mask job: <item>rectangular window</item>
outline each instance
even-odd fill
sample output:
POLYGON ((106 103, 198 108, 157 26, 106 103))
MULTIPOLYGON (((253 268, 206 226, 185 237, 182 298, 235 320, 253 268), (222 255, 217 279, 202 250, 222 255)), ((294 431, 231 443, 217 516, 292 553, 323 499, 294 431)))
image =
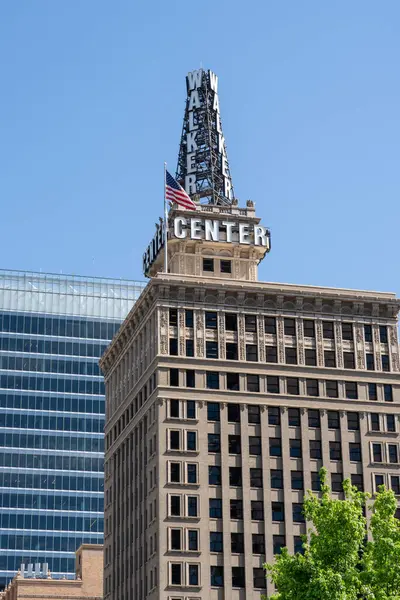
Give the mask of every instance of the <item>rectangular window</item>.
POLYGON ((249 454, 252 455, 261 455, 261 437, 255 436, 249 436, 249 454))
POLYGON ((177 338, 170 338, 169 343, 169 354, 172 355, 178 355, 178 342, 177 338))
POLYGON ((351 484, 356 487, 358 491, 364 491, 364 487, 363 476, 362 474, 353 474, 355 473, 351 474, 351 484))
POLYGON ((347 414, 348 430, 353 431, 359 430, 360 428, 359 419, 359 415, 358 413, 348 412, 347 414))
POLYGON ((293 503, 292 507, 293 521, 295 523, 303 523, 305 522, 305 518, 303 512, 303 504, 299 503, 293 503))
POLYGON ((259 375, 257 375, 247 374, 246 378, 247 382, 247 391, 252 392, 258 392, 260 391, 259 380, 259 375))
POLYGON ((227 378, 227 389, 230 390, 235 391, 239 391, 239 384, 240 382, 239 377, 239 373, 232 373, 228 372, 226 376, 227 378))
POLYGON ((278 362, 277 357, 277 347, 275 346, 266 346, 266 362, 269 363, 276 363, 278 362))
POLYGON ((190 388, 194 388, 195 386, 195 371, 193 370, 186 370, 186 387, 190 388))
POLYGON ((308 419, 309 427, 312 428, 319 428, 320 426, 320 415, 319 410, 313 409, 309 409, 308 412, 308 419))
POLYGON ((369 400, 377 400, 377 387, 376 383, 368 383, 368 394, 369 400))
POLYGON ((198 504, 199 500, 197 496, 193 496, 189 495, 186 498, 186 516, 190 518, 195 518, 199 517, 199 515, 198 504))
POLYGON ((346 398, 351 399, 358 399, 358 384, 355 382, 345 382, 345 394, 346 398))
POLYGON ((379 491, 379 487, 384 485, 384 475, 378 474, 376 474, 375 477, 375 490, 378 491, 379 491))
POLYGON ((183 584, 182 575, 182 569, 183 565, 180 563, 169 563, 170 569, 170 585, 175 585, 179 586, 183 584))
POLYGON ((232 587, 235 588, 244 588, 245 586, 245 571, 244 567, 232 567, 232 587))
POLYGON ((326 393, 328 397, 332 397, 337 398, 338 396, 338 383, 335 381, 326 381, 326 393))
POLYGON ((256 315, 245 315, 245 331, 248 332, 256 332, 257 330, 257 322, 256 315))
POLYGON ((263 521, 264 519, 264 510, 263 501, 256 501, 252 500, 251 503, 251 520, 256 521, 263 521))
POLYGON ((197 484, 198 482, 198 467, 197 463, 186 463, 186 483, 191 484, 197 484))
POLYGON ((271 489, 283 489, 283 471, 281 470, 277 470, 271 469, 270 474, 270 481, 271 489))
POLYGON ((220 453, 221 450, 220 445, 220 434, 212 433, 208 433, 208 453, 220 453))
POLYGON ((180 450, 181 448, 181 431, 179 430, 170 430, 169 433, 169 450, 180 450))
POLYGON ((228 403, 227 408, 227 414, 228 422, 239 423, 240 421, 240 405, 235 403, 228 403))
POLYGON ((241 436, 239 435, 229 435, 228 438, 228 448, 229 454, 241 454, 241 436))
POLYGON ((374 431, 380 431, 380 421, 379 414, 375 413, 371 413, 370 417, 371 423, 371 430, 374 431))
POLYGON ((209 485, 221 485, 221 467, 219 466, 209 466, 209 485))
POLYGON ((388 444, 388 453, 389 463, 396 464, 399 462, 398 457, 398 448, 397 444, 388 444))
POLYGON ((230 260, 221 260, 220 263, 220 272, 223 273, 231 273, 232 261, 230 260))
POLYGON ((393 414, 390 414, 386 415, 386 430, 389 432, 396 432, 396 428, 395 417, 393 414))
POLYGON ((244 537, 243 533, 231 533, 231 553, 234 554, 243 554, 244 552, 244 537))
POLYGON ((172 418, 180 418, 180 401, 178 400, 169 400, 169 417, 172 418))
POLYGON ((222 566, 210 566, 210 578, 211 586, 214 587, 223 587, 224 585, 224 567, 222 566))
POLYGON ((307 319, 303 321, 304 335, 305 337, 314 338, 315 338, 315 322, 312 320, 307 319))
POLYGON ((186 403, 186 419, 191 419, 195 420, 197 418, 196 409, 196 405, 195 401, 191 400, 187 400, 186 403))
POLYGON ((330 460, 334 460, 337 461, 342 459, 341 444, 340 442, 330 441, 329 444, 330 460))
POLYGON ((270 393, 279 394, 280 392, 279 381, 279 377, 275 376, 267 376, 267 392, 270 393))
POLYGON ((265 333, 268 334, 276 335, 276 318, 274 317, 266 316, 264 319, 265 329, 265 333))
POLYGON ((299 395, 299 379, 297 378, 293 378, 289 377, 291 378, 287 378, 286 383, 287 381, 287 393, 291 395, 299 395))
POLYGON ((389 356, 387 355, 383 355, 382 353, 381 357, 382 363, 382 370, 385 372, 389 372, 390 370, 389 356))
POLYGON ((370 353, 367 353, 366 356, 366 362, 367 370, 372 371, 374 371, 375 370, 374 355, 370 353))
POLYGON ((282 548, 286 546, 286 542, 285 537, 284 535, 273 535, 273 551, 274 555, 282 553, 281 552, 282 548))
POLYGON ((371 342, 373 341, 372 332, 372 326, 370 325, 364 325, 364 338, 366 342, 371 342))
POLYGON ((208 421, 220 421, 220 404, 215 402, 207 402, 207 417, 208 421))
POLYGON ((372 446, 372 450, 373 462, 376 463, 381 463, 383 462, 382 445, 379 443, 373 443, 372 446))
POLYGON ((170 308, 169 311, 169 325, 172 326, 177 326, 178 324, 178 316, 177 309, 175 308, 170 308))
POLYGON ((353 352, 345 352, 343 353, 344 363, 344 368, 351 369, 355 369, 355 356, 353 352))
POLYGON ((306 349, 305 352, 305 364, 309 366, 316 366, 317 364, 316 354, 316 350, 314 349, 306 349))
POLYGON ((185 341, 186 351, 186 356, 189 357, 194 357, 194 340, 190 339, 188 339, 185 341))
POLYGON ((209 517, 213 519, 218 519, 222 518, 222 499, 216 498, 210 498, 209 501, 209 517))
POLYGON ((179 386, 179 370, 175 368, 170 368, 170 386, 177 387, 179 386))
POLYGON ((342 324, 342 336, 343 340, 353 341, 353 324, 344 322, 342 324))
POLYGON ((359 443, 350 443, 349 446, 350 461, 356 462, 360 462, 361 460, 361 444, 359 443))
POLYGON ((303 472, 301 471, 291 471, 291 486, 292 490, 301 490, 304 488, 303 477, 303 472))
POLYGON ((206 358, 211 358, 215 359, 219 357, 218 348, 218 342, 214 341, 206 341, 206 358))
POLYGON ((193 328, 194 320, 194 315, 193 310, 189 309, 185 309, 185 326, 188 328, 193 328))
POLYGON ((317 379, 306 379, 306 391, 308 396, 317 397, 319 396, 319 383, 317 379))
POLYGON ((301 458, 302 456, 302 450, 301 439, 291 439, 289 440, 290 452, 290 457, 295 458, 301 458))
POLYGON ((200 582, 199 571, 200 573, 200 566, 197 564, 188 564, 187 567, 187 585, 192 586, 199 586, 200 582))
POLYGON ((221 532, 210 532, 210 552, 215 553, 222 553, 223 551, 223 533, 221 532))
POLYGON ((339 412, 335 411, 328 411, 328 428, 333 429, 339 429, 340 427, 340 419, 339 412))
POLYGON ((264 534, 257 534, 253 533, 252 536, 252 551, 253 555, 264 555, 265 553, 265 538, 264 534))
POLYGON ((342 473, 331 473, 331 483, 332 491, 337 492, 342 492, 343 490, 343 477, 342 473))
POLYGON ((197 451, 197 431, 186 431, 186 450, 189 451, 197 451))
POLYGON ((336 359, 335 352, 333 351, 324 350, 324 357, 325 367, 336 367, 336 359))
POLYGON ((322 450, 321 441, 319 440, 310 440, 309 444, 310 448, 310 458, 315 459, 322 459, 322 450))
POLYGON ((228 331, 237 331, 237 315, 234 313, 225 313, 225 329, 228 331))
POLYGON ((203 271, 206 272, 214 272, 214 259, 210 258, 203 258, 203 271))
POLYGON ((255 344, 246 344, 246 360, 255 362, 258 361, 258 354, 257 345, 255 344))
POLYGON ((262 488, 263 486, 263 480, 262 469, 260 468, 250 468, 250 486, 254 488, 262 488))
POLYGON ((256 405, 248 405, 248 423, 259 424, 260 422, 260 407, 256 405))
POLYGON ((170 545, 169 550, 174 551, 178 551, 182 550, 182 529, 170 529, 170 545))
POLYGON ((295 348, 290 348, 286 347, 285 350, 285 360, 286 364, 297 364, 297 349, 295 348))
POLYGON ((266 589, 266 575, 264 569, 259 567, 253 567, 253 588, 256 589, 266 589))
POLYGON ((392 402, 393 400, 393 396, 392 385, 390 384, 384 384, 383 388, 384 390, 384 400, 387 402, 392 402))
POLYGON ((282 456, 282 452, 281 439, 279 438, 270 438, 269 441, 269 450, 270 456, 273 456, 278 457, 282 456))
POLYGON ((237 343, 230 342, 226 342, 226 359, 229 360, 238 360, 238 347, 237 343))
POLYGON ((327 321, 323 321, 323 338, 328 339, 334 339, 334 326, 333 322, 327 321))
POLYGON ((242 471, 241 467, 229 467, 229 483, 230 487, 241 487, 242 485, 242 471))
POLYGON ((206 374, 206 387, 209 389, 219 389, 219 372, 215 372, 209 371, 206 374))
POLYGON ((182 516, 181 496, 179 495, 170 495, 169 498, 169 516, 174 516, 178 517, 182 516))
POLYGON ((393 474, 390 478, 391 484, 391 488, 396 495, 400 495, 400 477, 398 476, 393 476, 393 474))
POLYGON ((300 410, 296 408, 289 408, 288 411, 288 422, 289 426, 293 426, 294 427, 300 426, 300 410))
POLYGON ((181 467, 182 466, 180 462, 170 462, 169 465, 169 483, 181 483, 182 480, 181 467))
POLYGON ((297 554, 304 554, 305 550, 304 551, 302 536, 294 536, 294 553, 297 554))
POLYGON ((268 407, 268 421, 269 425, 280 425, 280 408, 278 407, 268 407))
POLYGON ((381 325, 380 327, 379 325, 379 330, 380 342, 385 344, 388 343, 388 335, 387 326, 383 325, 381 325))
POLYGON ((311 472, 311 487, 312 491, 317 491, 317 492, 321 491, 321 484, 319 474, 319 472, 311 472))
POLYGON ((283 522, 284 520, 284 504, 280 502, 272 502, 272 520, 275 521, 283 522))
POLYGON ((296 336, 296 323, 295 319, 289 318, 285 318, 284 321, 284 335, 291 336, 296 336))
POLYGON ((235 499, 231 499, 230 502, 230 518, 233 520, 242 520, 243 518, 243 501, 241 500, 235 499))
POLYGON ((217 329, 218 325, 217 312, 213 311, 206 311, 205 314, 205 327, 208 329, 217 329))

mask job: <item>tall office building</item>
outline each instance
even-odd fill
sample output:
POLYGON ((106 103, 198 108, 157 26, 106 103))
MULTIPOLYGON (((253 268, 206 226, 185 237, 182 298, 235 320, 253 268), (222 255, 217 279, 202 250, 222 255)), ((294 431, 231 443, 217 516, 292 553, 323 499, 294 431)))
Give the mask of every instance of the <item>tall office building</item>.
POLYGON ((0 275, 0 577, 0 588, 15 574, 21 563, 46 563, 55 578, 75 572, 75 551, 81 543, 101 543, 103 538, 103 461, 104 383, 98 364, 99 358, 140 293, 143 284, 129 281, 1 270, 0 275))
MULTIPOLYGON (((197 188, 196 169, 208 163, 196 157, 191 132, 206 126, 220 128, 216 90, 208 97, 212 79, 209 73, 188 76, 188 111, 185 116, 186 146, 181 148, 178 178, 193 197, 208 199, 193 212, 175 205, 169 213, 168 272, 164 266, 165 240, 160 226, 144 257, 144 270, 152 278, 100 361, 106 383, 105 543, 105 600, 259 600, 267 585, 262 566, 286 545, 290 552, 301 551, 301 536, 307 530, 301 508, 305 489, 319 490, 319 468, 326 466, 335 497, 342 498, 342 479, 349 477, 355 486, 373 493, 382 482, 400 495, 399 422, 400 392, 397 320, 400 302, 394 294, 257 281, 258 265, 269 249, 269 231, 261 225, 251 200, 242 208, 229 195, 232 185, 221 180, 220 188, 204 187, 204 169, 197 188), (209 115, 201 119, 195 111, 204 111, 209 115)), ((217 166, 226 160, 225 146, 211 147, 217 166)), ((203 142, 200 150, 202 158, 208 151, 203 142)))

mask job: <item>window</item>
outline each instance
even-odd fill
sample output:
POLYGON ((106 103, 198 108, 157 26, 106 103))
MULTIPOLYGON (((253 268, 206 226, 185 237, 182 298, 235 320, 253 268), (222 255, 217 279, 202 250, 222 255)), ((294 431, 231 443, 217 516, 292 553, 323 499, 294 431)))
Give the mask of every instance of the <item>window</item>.
POLYGON ((177 310, 176 308, 170 308, 169 311, 169 325, 172 326, 176 326, 178 325, 178 321, 177 310))
POLYGON ((264 534, 254 534, 253 532, 252 537, 252 553, 256 555, 264 555, 265 553, 265 538, 264 534))
POLYGON ((244 588, 245 586, 245 571, 244 567, 232 567, 232 587, 235 588, 244 588))
POLYGON ((169 450, 180 450, 181 448, 181 432, 176 430, 170 430, 169 433, 169 450))
POLYGON ((273 538, 273 552, 275 555, 281 553, 282 548, 286 546, 285 536, 281 535, 274 535, 273 538))
POLYGON ((264 569, 259 567, 254 567, 253 570, 253 588, 256 589, 266 589, 266 575, 264 569))
POLYGON ((378 491, 379 491, 379 487, 384 485, 384 475, 378 474, 376 474, 375 477, 375 490, 378 491))
POLYGON ((386 416, 386 428, 388 432, 396 432, 395 416, 391 414, 387 415, 386 416))
POLYGON ((186 402, 186 419, 196 419, 197 415, 196 414, 196 405, 195 401, 189 400, 187 401, 186 402))
POLYGON ((221 485, 221 467, 219 466, 211 466, 210 464, 209 469, 209 485, 221 485))
POLYGON ((285 362, 288 364, 297 364, 297 349, 295 348, 285 348, 285 362))
POLYGON ((248 332, 256 332, 257 330, 257 324, 256 315, 245 315, 245 331, 248 332))
POLYGON ((379 330, 380 342, 385 344, 388 343, 388 335, 387 326, 383 325, 381 325, 380 327, 379 325, 379 330))
POLYGON ((337 492, 342 492, 343 490, 343 477, 342 473, 331 473, 331 483, 332 491, 337 492))
POLYGON ((209 389, 219 389, 219 372, 214 372, 210 371, 206 373, 206 387, 209 389))
POLYGON ((223 273, 231 273, 232 260, 221 260, 220 263, 220 272, 223 273))
POLYGON ((185 326, 188 328, 193 328, 194 320, 194 315, 193 310, 189 309, 185 309, 185 326))
POLYGON ((314 321, 308 319, 303 321, 304 335, 306 337, 315 338, 315 325, 314 321))
POLYGON ((280 425, 280 411, 279 407, 268 407, 268 421, 269 425, 280 425))
POLYGON ((340 442, 330 441, 329 444, 330 459, 333 460, 341 460, 342 458, 341 448, 341 444, 340 442))
POLYGON ((367 370, 373 371, 374 369, 375 371, 374 355, 370 353, 367 353, 366 356, 366 362, 367 370))
POLYGON ((353 352, 345 352, 343 353, 344 361, 344 368, 353 369, 355 369, 355 357, 353 352))
POLYGON ((275 521, 284 521, 284 504, 280 502, 272 502, 272 520, 275 521))
POLYGON ((230 518, 233 520, 242 520, 243 518, 243 501, 241 500, 235 499, 231 499, 230 502, 230 518))
POLYGON ((301 458, 302 456, 302 450, 301 439, 291 439, 289 440, 290 450, 290 457, 295 458, 301 458))
POLYGON ((180 563, 170 563, 170 584, 173 585, 182 585, 182 566, 184 566, 180 563))
POLYGON ((305 352, 305 364, 311 366, 315 366, 317 365, 316 354, 316 350, 314 349, 306 349, 305 352))
POLYGON ((309 409, 308 412, 308 419, 309 427, 314 428, 319 428, 320 426, 320 415, 319 410, 313 409, 309 409))
POLYGON ((239 435, 228 435, 228 440, 229 454, 240 454, 241 452, 241 436, 239 435))
POLYGON ((186 431, 186 450, 189 451, 197 451, 197 431, 186 431))
POLYGON ((240 422, 240 405, 235 403, 228 403, 227 408, 227 414, 228 422, 240 422))
POLYGON ((304 488, 303 477, 303 472, 301 471, 291 471, 291 486, 292 490, 301 490, 304 488))
POLYGON ((305 551, 303 545, 303 541, 302 536, 294 536, 294 552, 295 554, 299 553, 300 554, 304 554, 305 551))
POLYGON ((170 338, 169 341, 169 354, 172 355, 178 355, 178 342, 177 338, 170 338))
POLYGON ((311 489, 314 491, 321 491, 321 484, 319 474, 319 472, 311 472, 311 489))
POLYGON ((178 551, 182 550, 182 529, 170 529, 170 548, 168 548, 172 551, 178 551))
POLYGON ((237 315, 234 313, 225 313, 225 329, 228 331, 237 331, 237 315))
POLYGON ((277 357, 277 347, 275 346, 266 346, 266 362, 269 363, 276 363, 278 362, 277 357))
POLYGON ((212 341, 206 341, 206 358, 218 358, 219 354, 218 353, 218 342, 212 341))
POLYGON ((342 336, 343 340, 353 341, 353 327, 352 323, 347 323, 343 322, 342 325, 342 336))
POLYGON ((384 384, 383 388, 384 390, 384 400, 388 402, 392 402, 393 400, 392 384, 384 384))
POLYGON ((222 518, 222 499, 216 498, 210 498, 209 501, 209 517, 213 519, 218 519, 222 518))
POLYGON ((210 258, 203 258, 203 271, 208 272, 214 272, 214 259, 210 258))
POLYGON ((256 501, 252 500, 251 503, 251 519, 254 521, 263 521, 264 519, 264 512, 263 501, 256 501))
POLYGON ((205 327, 208 329, 217 329, 218 327, 217 312, 213 311, 206 311, 205 314, 205 327))
POLYGON ((382 353, 381 357, 382 363, 382 370, 385 372, 389 372, 390 370, 389 356, 387 355, 383 355, 382 353))
POLYGON ((232 487, 238 487, 242 486, 242 471, 241 467, 229 467, 229 485, 232 487))
POLYGON ((260 407, 256 405, 248 405, 248 423, 259 424, 260 422, 260 407))
POLYGON ((306 379, 306 385, 307 395, 309 396, 318 397, 319 395, 319 384, 317 379, 306 379))
POLYGON ((328 428, 333 429, 339 429, 340 427, 340 420, 339 413, 336 411, 328 411, 328 428))
POLYGON ((279 377, 275 376, 267 376, 267 392, 271 393, 278 394, 280 393, 279 384, 279 377))
POLYGON ((197 463, 186 463, 186 483, 191 484, 197 484, 198 482, 198 467, 197 463))
POLYGON ((193 370, 186 370, 186 387, 194 388, 195 386, 195 371, 193 370))
POLYGON ((273 469, 270 471, 271 489, 283 489, 283 471, 281 470, 275 470, 273 469))
POLYGON ((303 504, 299 503, 293 503, 292 508, 293 522, 298 523, 303 523, 305 522, 305 518, 303 512, 303 504))
POLYGON ((260 391, 259 382, 259 375, 247 374, 246 378, 247 382, 247 391, 254 392, 258 392, 260 391))
POLYGON ((368 394, 369 400, 377 400, 377 387, 376 383, 369 383, 368 386, 368 394))
POLYGON ((237 343, 233 343, 230 342, 226 343, 226 359, 229 360, 238 360, 238 347, 237 343))
POLYGON ((291 395, 299 395, 299 379, 297 378, 288 377, 286 381, 287 383, 287 393, 291 395))
POLYGON ((198 586, 199 584, 199 569, 200 569, 199 565, 195 564, 188 564, 187 567, 187 572, 188 576, 187 578, 187 582, 189 586, 198 586))
POLYGON ((289 318, 285 318, 284 321, 284 334, 288 336, 296 336, 296 324, 295 319, 289 318))
POLYGON ((400 495, 400 477, 398 476, 393 476, 393 474, 390 478, 391 484, 391 488, 396 495, 400 495))
POLYGON ((300 426, 300 410, 296 408, 289 408, 288 411, 288 422, 289 426, 300 426))
POLYGON ((371 421, 371 430, 374 431, 380 431, 380 421, 379 414, 375 413, 371 413, 370 417, 371 421))
POLYGON ((322 457, 322 450, 321 441, 319 440, 310 440, 309 444, 310 446, 310 458, 317 459, 321 459, 322 457))
POLYGON ((229 373, 228 371, 227 376, 227 389, 234 391, 238 391, 239 389, 239 374, 237 373, 229 373))
POLYGON ((263 480, 262 469, 260 468, 250 468, 250 486, 256 488, 261 488, 263 485, 263 480))
POLYGON ((217 553, 222 553, 223 551, 223 533, 221 532, 210 532, 210 552, 217 553))
POLYGON ((324 350, 324 357, 325 367, 336 367, 336 361, 335 352, 333 351, 324 350))
POLYGON ((179 400, 170 400, 169 403, 169 417, 172 418, 180 418, 180 404, 179 400))
POLYGON ((220 434, 212 433, 208 433, 208 453, 218 453, 221 451, 220 444, 220 434))
POLYGON ((249 439, 249 454, 252 455, 261 455, 261 437, 254 436, 250 436, 249 439))
POLYGON ((399 462, 398 457, 398 448, 397 444, 388 444, 388 453, 389 463, 396 464, 399 462))
POLYGON ((371 342, 373 341, 372 332, 372 326, 370 325, 364 325, 364 338, 366 342, 371 342))
POLYGON ((326 381, 326 393, 328 397, 332 397, 337 398, 338 396, 338 383, 335 381, 326 381))
POLYGON ((281 439, 279 438, 270 438, 269 441, 269 450, 270 456, 280 457, 282 454, 281 439))
POLYGON ((360 491, 364 491, 364 487, 363 476, 362 474, 353 474, 355 473, 351 474, 351 484, 357 488, 359 492, 360 491))
POLYGON ((333 322, 325 321, 323 321, 323 338, 328 339, 334 339, 334 326, 333 322))
POLYGON ((244 552, 244 537, 243 533, 231 533, 231 553, 236 554, 243 554, 244 552))
POLYGON ((189 357, 194 357, 194 340, 190 339, 188 339, 185 341, 186 351, 186 356, 189 357))
POLYGON ((174 386, 175 387, 179 386, 179 370, 175 368, 170 368, 170 386, 174 386))
POLYGON ((198 507, 198 498, 199 497, 190 495, 186 497, 187 503, 187 517, 196 518, 199 516, 198 507))
POLYGON ((258 356, 257 345, 253 344, 246 344, 246 360, 249 361, 254 361, 252 362, 258 361, 258 356))
POLYGON ((349 412, 347 415, 348 430, 354 431, 359 430, 360 427, 359 422, 359 415, 358 413, 349 412))
POLYGON ((181 463, 177 462, 170 462, 169 465, 169 483, 180 483, 181 481, 181 463))
POLYGON ((219 403, 211 402, 207 402, 207 415, 208 421, 220 421, 220 407, 219 403))
POLYGON ((383 462, 382 445, 379 443, 373 443, 372 446, 372 452, 373 462, 377 463, 381 463, 383 462))
POLYGON ((267 316, 264 319, 265 329, 265 333, 268 334, 276 335, 276 318, 267 316))
POLYGON ((349 446, 350 461, 356 462, 360 462, 361 460, 361 444, 359 443, 350 443, 349 446))
POLYGON ((170 505, 169 516, 175 516, 180 517, 181 515, 181 496, 179 495, 170 495, 169 499, 170 501, 170 505))
POLYGON ((210 576, 211 586, 214 587, 223 587, 224 585, 224 570, 223 566, 210 566, 210 576))

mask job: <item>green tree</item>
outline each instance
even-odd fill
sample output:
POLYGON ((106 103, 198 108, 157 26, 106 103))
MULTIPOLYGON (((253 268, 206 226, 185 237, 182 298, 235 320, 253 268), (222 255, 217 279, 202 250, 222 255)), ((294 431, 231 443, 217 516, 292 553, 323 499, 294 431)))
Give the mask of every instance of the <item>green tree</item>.
POLYGON ((303 542, 304 554, 290 555, 286 548, 279 554, 274 563, 265 565, 268 576, 275 585, 277 592, 271 596, 269 600, 400 600, 400 525, 395 516, 397 501, 392 491, 380 489, 371 508, 373 512, 370 525, 371 541, 366 542, 367 524, 363 512, 370 495, 358 491, 348 480, 343 481, 344 501, 331 498, 331 491, 326 482, 327 469, 321 469, 320 474, 322 494, 320 498, 308 490, 304 502, 304 512, 306 519, 313 524, 303 542))

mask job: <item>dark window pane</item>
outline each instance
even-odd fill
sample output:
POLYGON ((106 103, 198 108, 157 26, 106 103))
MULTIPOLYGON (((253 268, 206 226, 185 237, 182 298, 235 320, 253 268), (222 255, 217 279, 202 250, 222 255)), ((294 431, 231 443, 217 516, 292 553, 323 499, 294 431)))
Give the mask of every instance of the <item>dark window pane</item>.
POLYGON ((336 361, 335 352, 333 351, 324 350, 324 357, 325 367, 336 367, 336 361))
POLYGON ((358 491, 364 491, 363 475, 361 474, 353 474, 355 473, 351 474, 351 482, 353 486, 357 487, 358 491))
POLYGON ((286 383, 287 381, 287 393, 293 395, 299 395, 299 379, 297 378, 293 378, 289 377, 291 378, 287 378, 286 383))
POLYGON ((387 326, 381 325, 379 328, 380 342, 383 343, 387 343, 388 341, 388 337, 387 326))
POLYGON ((342 473, 331 473, 331 483, 332 491, 337 492, 342 492, 343 490, 343 477, 342 473))
POLYGON ((227 331, 237 331, 237 315, 234 313, 226 313, 225 316, 225 327, 227 331))
POLYGON ((212 341, 206 341, 206 358, 214 358, 214 359, 219 357, 218 348, 218 342, 212 341))
POLYGON ((219 372, 207 372, 206 377, 206 387, 209 389, 219 389, 219 372))
POLYGON ((260 488, 263 486, 263 482, 262 469, 258 468, 251 468, 250 471, 250 486, 253 487, 260 488))
POLYGON ((232 567, 232 587, 235 588, 244 588, 245 586, 245 572, 244 567, 232 567))
POLYGON ((193 328, 193 310, 189 309, 186 309, 185 312, 185 326, 188 328, 193 328))
POLYGON ((360 462, 361 460, 361 444, 359 443, 350 443, 349 446, 350 461, 360 462))
POLYGON ((284 504, 279 502, 272 502, 272 520, 275 521, 284 521, 284 504))
POLYGON ((276 318, 274 317, 265 317, 264 321, 265 325, 265 333, 267 334, 271 334, 275 335, 276 333, 276 318))
POLYGON ((390 370, 389 356, 387 355, 381 355, 382 365, 382 370, 385 372, 389 372, 390 370))
POLYGON ((276 554, 280 554, 282 549, 282 548, 286 546, 285 536, 281 535, 274 535, 273 538, 273 553, 276 554))
POLYGON ((346 322, 342 323, 342 336, 343 340, 353 341, 353 324, 351 323, 344 323, 346 322))
POLYGON ((258 361, 258 354, 257 345, 255 344, 246 344, 246 360, 249 361, 254 361, 252 362, 258 361))
POLYGON ((207 415, 208 421, 220 421, 220 404, 215 402, 207 402, 207 415))
POLYGON ((193 370, 186 370, 186 387, 193 388, 195 387, 195 371, 193 370))
POLYGON ((210 258, 203 258, 203 271, 208 272, 213 272, 214 270, 214 259, 210 258))
POLYGON ((285 360, 286 364, 297 364, 297 349, 295 348, 290 348, 286 347, 285 350, 285 360))
POLYGON ((224 570, 223 566, 210 566, 210 576, 211 586, 216 587, 223 587, 224 585, 224 570))
POLYGON ((268 407, 268 421, 269 425, 280 425, 280 408, 278 407, 268 407))
POLYGON ((256 332, 257 330, 257 324, 256 315, 245 315, 245 331, 248 332, 256 332))
POLYGON ((305 352, 305 364, 311 366, 316 366, 317 362, 316 357, 316 351, 313 349, 306 349, 305 352))
POLYGON ((306 379, 306 383, 307 395, 309 396, 318 397, 319 395, 319 384, 317 379, 306 379))
POLYGON ((230 518, 236 520, 242 520, 243 518, 243 501, 241 500, 235 499, 231 499, 230 502, 230 518))
POLYGON ((291 471, 291 486, 292 490, 301 490, 304 488, 303 477, 303 472, 301 471, 291 471))
POLYGON ((321 459, 322 457, 322 450, 321 441, 319 440, 310 440, 309 444, 310 448, 310 458, 315 459, 321 459))
POLYGON ((261 437, 255 436, 249 436, 249 454, 252 455, 261 455, 261 437))
POLYGON ((205 313, 205 327, 208 329, 217 329, 218 327, 217 312, 207 311, 205 313))
POLYGON ((265 539, 264 534, 257 534, 253 533, 252 536, 252 551, 253 555, 261 555, 265 554, 265 539))
POLYGON ((270 438, 269 441, 269 448, 270 456, 278 456, 278 457, 282 456, 281 438, 270 438))
POLYGON ((247 391, 254 392, 258 392, 260 391, 259 382, 259 375, 255 375, 247 374, 246 378, 247 382, 247 391))
POLYGON ((312 409, 308 409, 308 417, 309 427, 318 428, 320 427, 320 415, 319 410, 312 409))
POLYGON ((260 422, 260 407, 256 405, 248 405, 248 422, 250 423, 259 424, 260 422))
POLYGON ((208 452, 211 453, 219 453, 220 451, 220 435, 215 433, 209 433, 208 436, 208 452))
POLYGON ((259 567, 254 567, 253 570, 253 588, 256 589, 265 589, 266 587, 266 575, 264 569, 259 567))
POLYGON ((303 512, 303 505, 299 503, 295 503, 292 505, 293 517, 293 522, 297 523, 301 523, 305 522, 305 518, 303 512))
POLYGON ((323 337, 326 339, 334 339, 334 326, 333 322, 325 321, 323 321, 323 337))
POLYGON ((229 467, 229 485, 232 487, 240 487, 242 484, 242 469, 239 467, 229 467))
POLYGON ((364 333, 365 341, 367 342, 371 342, 373 341, 372 332, 372 326, 370 325, 364 325, 364 333))
POLYGON ((239 435, 229 435, 228 438, 228 445, 229 453, 232 454, 240 454, 241 452, 241 436, 239 435))
POLYGON ((283 471, 281 470, 276 470, 272 469, 270 472, 271 485, 271 489, 283 489, 283 471))
POLYGON ((238 348, 237 343, 226 343, 226 356, 227 360, 238 360, 238 348))
POLYGON ((375 355, 368 353, 366 355, 366 362, 367 370, 368 370, 372 371, 375 370, 374 356, 375 355))
POLYGON ((348 414, 347 412, 348 429, 351 430, 356 431, 354 430, 359 430, 360 426, 359 425, 359 414, 357 413, 349 412, 348 414))
POLYGON ((311 489, 314 491, 321 491, 321 484, 319 474, 319 472, 311 472, 311 489))
POLYGON ((289 426, 300 426, 300 410, 296 408, 289 408, 288 411, 288 422, 289 426))
POLYGON ((177 326, 178 322, 177 311, 177 309, 170 308, 169 311, 169 325, 172 326, 177 326))
POLYGON ((210 552, 217 553, 222 553, 223 551, 223 533, 221 532, 210 532, 210 552))
POLYGON ((243 533, 231 533, 231 553, 236 554, 240 554, 244 553, 244 537, 243 533))
POLYGON ((386 427, 388 432, 395 432, 396 430, 395 417, 393 414, 390 414, 386 415, 386 427))
POLYGON ((330 441, 329 443, 330 459, 333 460, 342 460, 341 444, 340 442, 330 441))
POLYGON ((264 511, 263 502, 261 501, 253 501, 252 499, 251 504, 251 519, 255 521, 263 521, 264 519, 264 511))
POLYGON ((371 427, 372 431, 380 431, 380 421, 379 414, 375 413, 371 413, 370 418, 371 416, 371 427))
POLYGON ((302 450, 301 439, 291 439, 289 440, 290 452, 290 457, 295 458, 301 458, 302 456, 302 450))
POLYGON ((279 394, 280 390, 279 385, 279 377, 275 376, 267 376, 267 392, 272 393, 279 394))
POLYGON ((212 518, 222 518, 222 499, 209 498, 209 517, 212 518))
POLYGON ((217 466, 209 466, 209 485, 221 485, 221 467, 217 466))
POLYGON ((358 397, 358 386, 356 382, 345 382, 345 392, 346 398, 351 399, 357 399, 358 397))
POLYGON ((328 411, 328 428, 333 429, 339 429, 340 427, 340 419, 339 412, 335 411, 328 411))
POLYGON ((355 369, 355 357, 353 352, 345 352, 343 353, 344 363, 344 367, 350 369, 355 369))
POLYGON ((231 273, 232 260, 221 260, 220 263, 220 269, 221 273, 231 273))
POLYGON ((392 402, 393 400, 392 384, 384 384, 384 400, 388 402, 392 402))
POLYGON ((377 400, 377 387, 376 383, 369 383, 368 386, 368 396, 370 400, 377 400))
POLYGON ((315 325, 314 321, 308 319, 303 321, 304 332, 304 336, 307 337, 315 338, 315 325))
POLYGON ((277 363, 277 347, 275 346, 266 346, 266 362, 269 363, 277 363))
POLYGON ((195 356, 194 355, 194 340, 189 339, 188 341, 187 339, 185 343, 186 347, 186 356, 191 357, 195 356))
POLYGON ((174 386, 175 387, 179 386, 179 370, 175 368, 171 368, 170 371, 170 386, 174 386))
POLYGON ((284 318, 284 334, 290 336, 295 336, 296 334, 296 324, 295 319, 288 318, 284 318))
POLYGON ((328 397, 332 397, 337 398, 338 396, 338 383, 335 381, 326 381, 326 393, 328 397))
POLYGON ((229 373, 228 371, 227 376, 227 388, 228 390, 237 391, 239 390, 239 374, 237 373, 229 373))

